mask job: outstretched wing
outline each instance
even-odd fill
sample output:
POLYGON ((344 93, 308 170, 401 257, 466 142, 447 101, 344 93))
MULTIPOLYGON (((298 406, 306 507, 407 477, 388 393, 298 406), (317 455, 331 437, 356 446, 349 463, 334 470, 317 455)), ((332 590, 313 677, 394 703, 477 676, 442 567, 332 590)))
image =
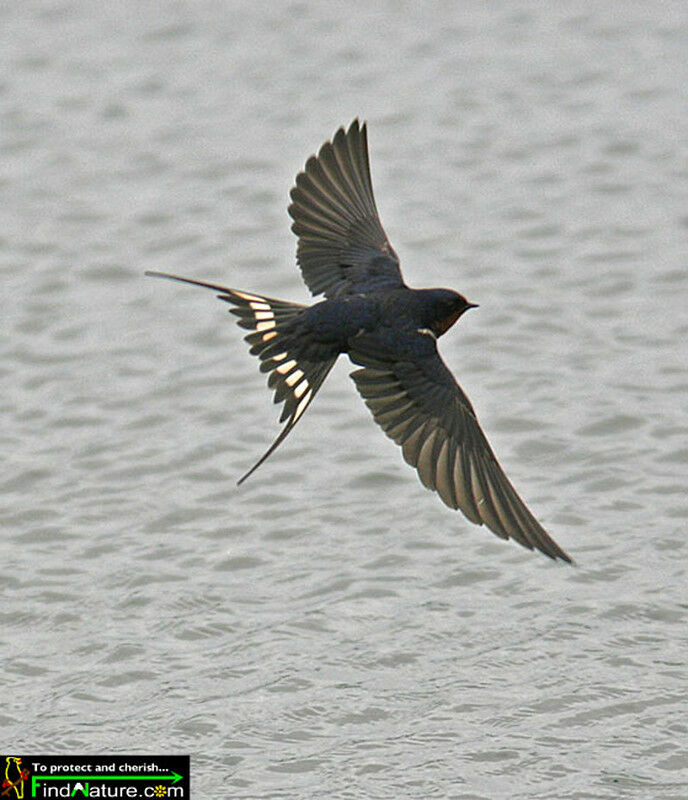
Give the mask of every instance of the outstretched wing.
POLYGON ((291 196, 290 214, 293 219, 292 231, 298 236, 297 259, 305 282, 314 295, 324 293, 328 298, 384 286, 398 287, 403 285, 398 259, 380 223, 373 194, 368 156, 366 124, 360 126, 356 118, 346 132, 341 127, 330 142, 324 144, 317 155, 308 159, 304 171, 298 174, 291 196))
POLYGON ((301 356, 298 337, 293 336, 291 323, 306 306, 274 299, 217 285, 165 273, 149 271, 147 275, 166 278, 215 290, 218 298, 233 305, 230 312, 238 317, 238 325, 252 332, 244 337, 250 346, 250 352, 261 359, 260 370, 269 373, 268 386, 274 390, 274 403, 284 403, 280 421, 287 423, 272 445, 249 471, 238 480, 239 485, 254 472, 274 451, 290 432, 309 406, 336 360, 336 356, 315 361, 301 356))
MULTIPOLYGON (((401 446, 405 460, 417 470, 421 481, 427 488, 437 491, 446 505, 462 512, 472 522, 485 525, 498 536, 505 539, 512 538, 528 549, 536 548, 551 558, 571 562, 571 558, 548 534, 527 508, 502 470, 477 420, 471 404, 434 348, 434 352, 418 360, 383 363, 377 358, 367 367, 354 371, 352 378, 375 419, 389 437, 401 446)), ((356 363, 366 363, 365 357, 356 356, 356 363)))

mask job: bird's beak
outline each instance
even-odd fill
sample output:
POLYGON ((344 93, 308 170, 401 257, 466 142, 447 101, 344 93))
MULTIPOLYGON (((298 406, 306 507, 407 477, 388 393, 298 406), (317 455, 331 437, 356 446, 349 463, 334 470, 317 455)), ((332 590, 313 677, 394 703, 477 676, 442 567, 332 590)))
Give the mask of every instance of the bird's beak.
POLYGON ((469 303, 467 305, 467 310, 474 308, 478 308, 479 306, 479 304, 469 303))

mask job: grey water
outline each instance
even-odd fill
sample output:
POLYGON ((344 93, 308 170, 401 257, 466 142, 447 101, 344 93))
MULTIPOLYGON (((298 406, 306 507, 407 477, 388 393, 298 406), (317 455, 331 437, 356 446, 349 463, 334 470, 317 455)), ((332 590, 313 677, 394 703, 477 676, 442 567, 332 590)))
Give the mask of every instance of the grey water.
POLYGON ((118 2, 28 1, 0 5, 0 553, 2 560, 0 750, 29 753, 190 753, 195 798, 684 798, 688 796, 687 555, 688 485, 688 17, 683 3, 521 2, 118 2), (470 398, 505 469, 536 515, 578 564, 560 566, 470 524, 428 492, 374 423, 341 362, 291 436, 244 486, 234 484, 278 433, 276 410, 236 325, 210 293, 143 277, 144 270, 166 270, 306 303, 309 297, 296 266, 286 207, 294 175, 323 141, 356 116, 368 120, 373 180, 382 220, 411 286, 452 286, 480 305, 441 340, 441 352, 470 398))

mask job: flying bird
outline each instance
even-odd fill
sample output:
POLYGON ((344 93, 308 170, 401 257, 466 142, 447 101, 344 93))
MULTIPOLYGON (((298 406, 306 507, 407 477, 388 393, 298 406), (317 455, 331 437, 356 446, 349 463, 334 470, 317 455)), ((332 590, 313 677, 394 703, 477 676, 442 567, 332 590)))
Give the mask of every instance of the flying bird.
POLYGON ((215 290, 219 299, 230 304, 240 326, 251 331, 245 338, 274 392, 274 403, 284 403, 280 422, 287 422, 272 445, 238 483, 242 483, 271 455, 305 413, 338 357, 345 353, 358 368, 350 374, 374 419, 388 436, 401 447, 404 459, 416 469, 423 485, 436 492, 448 507, 459 510, 473 523, 486 526, 498 536, 570 563, 571 559, 536 520, 505 475, 477 419, 475 409, 438 353, 437 342, 473 304, 456 291, 441 288, 411 289, 404 283, 398 258, 380 222, 373 193, 368 154, 366 125, 354 119, 347 131, 343 127, 309 159, 291 191, 289 211, 297 239, 297 262, 310 293, 326 298, 308 306, 185 277, 153 271, 145 273, 215 290))

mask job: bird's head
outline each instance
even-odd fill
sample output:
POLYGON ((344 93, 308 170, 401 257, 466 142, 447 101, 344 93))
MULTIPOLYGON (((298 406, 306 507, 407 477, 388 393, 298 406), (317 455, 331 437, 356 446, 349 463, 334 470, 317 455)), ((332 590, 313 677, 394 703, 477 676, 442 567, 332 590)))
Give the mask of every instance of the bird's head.
POLYGON ((477 304, 471 303, 461 294, 452 290, 444 289, 429 289, 427 296, 428 319, 427 325, 437 337, 442 335, 469 309, 478 307, 477 304))

